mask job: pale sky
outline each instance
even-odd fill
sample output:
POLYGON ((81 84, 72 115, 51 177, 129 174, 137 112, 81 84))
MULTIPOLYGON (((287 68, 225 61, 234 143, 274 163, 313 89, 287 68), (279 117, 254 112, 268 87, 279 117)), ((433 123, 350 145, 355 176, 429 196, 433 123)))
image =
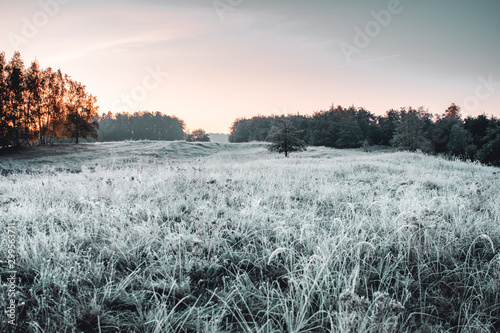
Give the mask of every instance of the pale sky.
POLYGON ((122 0, 118 1, 74 0, 0 0, 0 48, 9 60, 15 50, 19 50, 27 68, 36 57, 42 66, 61 70, 87 86, 87 90, 98 98, 99 113, 144 110, 157 111, 183 119, 190 130, 202 128, 209 132, 229 133, 229 127, 236 118, 262 115, 295 113, 308 114, 337 105, 363 107, 379 115, 392 108, 423 106, 433 113, 441 113, 453 102, 463 107, 463 115, 489 114, 500 117, 500 1, 496 0, 349 0, 303 0, 122 0))

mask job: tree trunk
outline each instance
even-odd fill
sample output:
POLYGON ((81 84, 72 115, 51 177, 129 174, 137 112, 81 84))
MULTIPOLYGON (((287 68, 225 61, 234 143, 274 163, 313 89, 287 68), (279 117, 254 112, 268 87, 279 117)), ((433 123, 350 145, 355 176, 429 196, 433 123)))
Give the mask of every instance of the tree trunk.
POLYGON ((41 118, 42 118, 41 114, 39 114, 38 117, 39 134, 39 144, 43 144, 42 129, 42 122, 41 118))
POLYGON ((19 107, 16 101, 15 106, 15 108, 13 120, 12 120, 14 132, 14 146, 19 146, 20 144, 20 120, 20 116, 19 107))
POLYGON ((29 142, 29 128, 28 124, 31 116, 30 107, 31 109, 31 93, 30 96, 28 98, 28 104, 24 112, 24 136, 25 144, 27 145, 29 142))

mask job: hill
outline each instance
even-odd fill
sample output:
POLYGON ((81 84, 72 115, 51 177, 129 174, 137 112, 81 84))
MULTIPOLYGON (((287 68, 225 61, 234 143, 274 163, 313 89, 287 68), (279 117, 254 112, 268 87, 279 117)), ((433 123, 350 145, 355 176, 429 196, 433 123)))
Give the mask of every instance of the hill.
MULTIPOLYGON (((138 164, 179 159, 184 160, 210 156, 233 159, 251 159, 264 157, 269 158, 278 156, 268 152, 266 148, 269 143, 256 142, 235 144, 206 142, 166 141, 154 141, 145 140, 141 141, 130 141, 95 143, 67 144, 32 146, 22 148, 11 151, 5 151, 0 156, 0 173, 4 174, 35 171, 48 167, 52 167, 59 171, 64 171, 76 173, 81 171, 82 166, 93 169, 96 164, 107 167, 130 166, 138 164)), ((304 152, 299 156, 319 157, 347 156, 355 151, 335 150, 323 147, 312 147, 308 152, 304 152)))

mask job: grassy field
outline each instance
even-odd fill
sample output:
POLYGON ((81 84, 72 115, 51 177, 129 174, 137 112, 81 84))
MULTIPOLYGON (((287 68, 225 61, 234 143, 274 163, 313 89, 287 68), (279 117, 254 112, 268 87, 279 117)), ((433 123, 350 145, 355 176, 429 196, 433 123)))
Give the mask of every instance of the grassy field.
MULTIPOLYGON (((263 143, 228 144, 145 141, 72 145, 39 148, 0 156, 0 214, 2 233, 0 240, 0 265, 2 269, 0 304, 5 313, 9 302, 8 259, 8 228, 15 229, 16 287, 16 328, 18 332, 432 332, 500 332, 500 169, 410 153, 343 151, 317 147, 287 158, 267 152, 263 143)), ((3 313, 0 322, 5 332, 14 331, 3 313)))

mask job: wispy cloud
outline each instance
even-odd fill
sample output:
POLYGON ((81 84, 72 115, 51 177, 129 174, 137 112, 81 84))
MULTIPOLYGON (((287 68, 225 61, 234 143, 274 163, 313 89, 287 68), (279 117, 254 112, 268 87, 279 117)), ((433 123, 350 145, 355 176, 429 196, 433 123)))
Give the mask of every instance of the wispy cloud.
MULTIPOLYGON (((104 6, 97 9, 92 13, 88 10, 69 13, 64 17, 68 24, 72 19, 74 25, 80 28, 72 30, 73 35, 67 35, 64 31, 54 36, 49 45, 45 45, 48 50, 54 50, 52 55, 45 57, 48 63, 68 62, 90 56, 98 52, 123 53, 137 49, 147 49, 156 44, 179 40, 189 40, 206 34, 214 29, 210 24, 202 20, 195 20, 195 13, 186 13, 184 9, 174 8, 167 12, 158 12, 151 8, 129 9, 118 9, 104 6)), ((155 53, 161 52, 165 47, 157 47, 155 53)))
POLYGON ((97 43, 84 46, 80 44, 75 46, 74 48, 70 48, 66 47, 66 49, 72 49, 74 50, 63 52, 58 52, 52 56, 47 57, 47 62, 53 62, 57 63, 70 61, 85 57, 99 51, 111 51, 122 52, 134 48, 143 47, 147 45, 169 40, 173 38, 165 34, 155 33, 145 33, 118 39, 106 39, 97 43))

